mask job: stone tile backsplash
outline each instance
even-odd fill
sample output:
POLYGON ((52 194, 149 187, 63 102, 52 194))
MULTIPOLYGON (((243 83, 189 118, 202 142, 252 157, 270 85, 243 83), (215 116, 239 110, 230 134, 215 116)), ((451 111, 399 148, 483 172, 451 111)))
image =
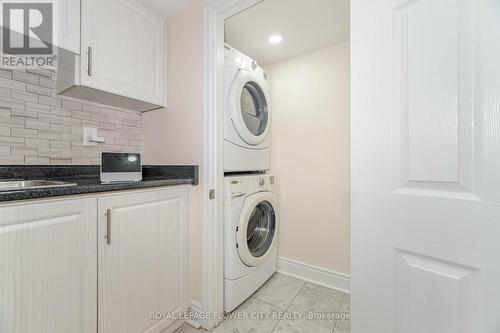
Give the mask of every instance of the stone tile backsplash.
POLYGON ((140 152, 142 148, 142 114, 135 111, 125 110, 68 98, 55 95, 56 73, 45 69, 10 70, 0 69, 0 165, 19 165, 26 164, 49 165, 63 165, 67 164, 80 165, 100 164, 100 151, 133 152, 140 152), (96 146, 83 146, 82 141, 83 127, 93 127, 98 128, 98 135, 105 138, 105 143, 100 143, 96 146))

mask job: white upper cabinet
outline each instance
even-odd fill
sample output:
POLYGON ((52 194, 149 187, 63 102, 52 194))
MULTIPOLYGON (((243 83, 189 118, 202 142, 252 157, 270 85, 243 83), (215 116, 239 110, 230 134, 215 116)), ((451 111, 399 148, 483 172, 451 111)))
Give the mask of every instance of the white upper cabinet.
POLYGON ((81 0, 81 55, 73 58, 71 54, 62 54, 58 79, 58 93, 68 96, 139 111, 147 111, 165 106, 165 26, 163 17, 143 5, 140 1, 132 0, 81 0))
POLYGON ((136 97, 137 84, 138 44, 139 36, 137 23, 138 19, 137 2, 132 0, 84 0, 85 5, 82 7, 84 19, 82 23, 82 44, 83 48, 82 59, 88 58, 82 67, 82 81, 94 88, 129 97, 136 97))
POLYGON ((93 88, 159 105, 164 105, 164 66, 165 62, 164 41, 164 22, 162 18, 133 0, 109 0, 105 1, 93 0, 84 0, 82 30, 82 58, 88 58, 82 69, 82 82, 93 88))
MULTIPOLYGON (((143 1, 133 0, 55 0, 51 3, 53 7, 53 24, 42 25, 36 37, 49 43, 49 36, 53 36, 51 43, 58 48, 58 64, 57 93, 63 95, 108 105, 140 111, 146 111, 165 107, 165 26, 164 17, 146 6, 143 1)), ((25 17, 23 4, 13 3, 16 7, 9 11, 10 22, 9 27, 14 31, 11 38, 19 43, 23 40, 19 34, 26 34, 24 21, 25 17)), ((46 0, 34 0, 35 5, 47 4, 46 0)), ((44 11, 40 9, 44 20, 44 11)), ((2 26, 7 23, 0 20, 2 26)))

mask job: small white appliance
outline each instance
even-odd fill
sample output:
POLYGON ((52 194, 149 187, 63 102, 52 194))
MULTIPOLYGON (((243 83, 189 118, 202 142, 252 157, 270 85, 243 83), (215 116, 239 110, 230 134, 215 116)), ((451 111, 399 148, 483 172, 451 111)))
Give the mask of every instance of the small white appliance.
POLYGON ((271 159, 271 124, 270 89, 268 74, 253 60, 230 46, 225 44, 225 94, 226 98, 224 139, 225 147, 225 157, 224 172, 266 171, 270 169, 271 159))
POLYGON ((276 270, 277 264, 277 244, 279 228, 279 217, 277 207, 277 196, 275 192, 275 179, 273 175, 260 175, 230 176, 225 178, 224 242, 224 310, 229 313, 250 296, 270 278, 276 270))
POLYGON ((141 158, 139 153, 121 153, 103 152, 101 155, 100 179, 102 183, 120 182, 142 181, 142 171, 141 158))

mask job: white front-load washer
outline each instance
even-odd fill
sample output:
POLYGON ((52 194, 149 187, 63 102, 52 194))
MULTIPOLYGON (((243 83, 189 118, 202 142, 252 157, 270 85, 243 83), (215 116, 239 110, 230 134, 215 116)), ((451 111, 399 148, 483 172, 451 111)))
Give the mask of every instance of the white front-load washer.
POLYGON ((271 124, 270 91, 269 79, 268 75, 255 61, 228 45, 225 45, 225 94, 226 98, 224 136, 225 149, 224 153, 225 159, 224 172, 266 171, 270 169, 271 161, 271 124))
POLYGON ((277 244, 279 228, 279 219, 277 205, 277 196, 275 192, 275 178, 271 175, 247 175, 225 177, 224 243, 224 310, 229 313, 249 297, 273 275, 277 267, 277 244))

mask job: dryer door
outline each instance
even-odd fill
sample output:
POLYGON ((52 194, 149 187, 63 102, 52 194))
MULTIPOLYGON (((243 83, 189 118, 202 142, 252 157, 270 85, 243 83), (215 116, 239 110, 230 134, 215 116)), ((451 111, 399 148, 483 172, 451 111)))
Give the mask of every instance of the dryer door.
POLYGON ((270 192, 260 192, 247 197, 244 203, 240 220, 237 231, 237 247, 240 258, 246 266, 256 266, 265 262, 272 253, 277 244, 279 224, 276 207, 276 200, 274 195, 270 192))
POLYGON ((229 104, 231 119, 239 136, 249 145, 257 145, 263 142, 268 135, 271 127, 271 119, 269 109, 269 96, 267 90, 259 77, 253 72, 245 70, 239 70, 231 86, 229 94, 229 104))

